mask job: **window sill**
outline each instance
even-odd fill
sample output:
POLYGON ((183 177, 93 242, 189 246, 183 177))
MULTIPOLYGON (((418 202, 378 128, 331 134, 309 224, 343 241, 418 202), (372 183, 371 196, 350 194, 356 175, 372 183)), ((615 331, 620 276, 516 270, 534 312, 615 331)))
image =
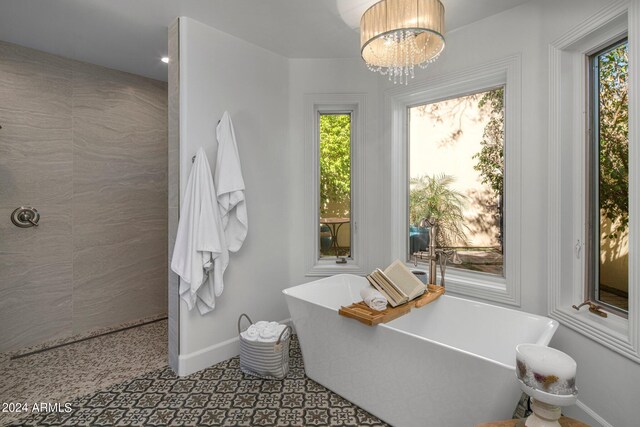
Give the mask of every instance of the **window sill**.
POLYGON ((306 272, 305 276, 310 277, 322 277, 331 276, 337 274, 347 274, 362 275, 366 274, 363 268, 352 260, 347 262, 346 264, 338 264, 333 260, 319 260, 306 272))
POLYGON ((640 363, 640 355, 629 339, 629 322, 625 319, 610 312, 608 318, 603 318, 591 313, 586 309, 578 311, 568 307, 558 307, 549 314, 551 318, 556 320, 565 326, 627 357, 636 362, 640 363))
MULTIPOLYGON (((459 295, 482 299, 490 301, 520 307, 520 302, 515 294, 508 291, 507 280, 503 277, 487 274, 456 269, 449 267, 445 275, 445 286, 448 291, 459 295)), ((426 272, 428 277, 428 268, 420 264, 416 268, 412 262, 407 262, 406 266, 412 270, 422 271, 426 272)), ((439 284, 439 275, 437 281, 439 284)))

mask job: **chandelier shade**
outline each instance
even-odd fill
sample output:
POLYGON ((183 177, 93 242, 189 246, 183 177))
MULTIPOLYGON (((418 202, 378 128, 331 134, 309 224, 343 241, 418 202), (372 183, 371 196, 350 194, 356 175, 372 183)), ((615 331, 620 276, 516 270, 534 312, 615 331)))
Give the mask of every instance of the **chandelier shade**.
POLYGON ((444 48, 444 7, 439 0, 383 0, 376 3, 364 12, 360 22, 361 50, 362 58, 370 69, 389 76, 390 81, 407 83, 409 77, 413 78, 415 65, 424 68, 436 59, 444 48))

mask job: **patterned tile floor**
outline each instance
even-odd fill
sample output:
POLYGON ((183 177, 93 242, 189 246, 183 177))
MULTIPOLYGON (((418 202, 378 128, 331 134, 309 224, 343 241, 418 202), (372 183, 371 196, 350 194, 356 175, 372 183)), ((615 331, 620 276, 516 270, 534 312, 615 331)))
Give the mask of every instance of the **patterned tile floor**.
POLYGON ((155 370, 131 380, 121 382, 103 390, 88 394, 71 402, 72 412, 34 414, 21 421, 21 425, 36 426, 59 425, 110 425, 133 426, 165 425, 176 426, 386 426, 380 420, 306 377, 298 343, 294 336, 290 348, 290 373, 283 381, 264 380, 242 373, 239 368, 239 357, 234 358, 187 377, 179 378, 167 367, 155 370))

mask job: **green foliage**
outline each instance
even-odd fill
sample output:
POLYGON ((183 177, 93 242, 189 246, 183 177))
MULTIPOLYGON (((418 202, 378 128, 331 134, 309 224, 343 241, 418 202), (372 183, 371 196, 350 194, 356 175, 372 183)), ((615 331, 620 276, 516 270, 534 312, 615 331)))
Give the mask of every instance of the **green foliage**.
POLYGON ((472 157, 479 160, 473 168, 480 173, 482 179, 482 183, 489 185, 497 197, 501 197, 503 193, 504 148, 504 88, 500 88, 486 92, 482 97, 478 103, 478 108, 489 107, 490 118, 484 130, 481 150, 472 157))
POLYGON ((452 246, 456 242, 466 242, 463 208, 468 198, 462 193, 449 187, 455 181, 452 176, 442 174, 410 179, 410 224, 418 226, 423 220, 434 221, 438 226, 437 242, 441 246, 452 246))
POLYGON ((615 226, 614 232, 606 237, 617 238, 619 233, 623 232, 628 226, 628 176, 629 172, 628 157, 629 152, 628 129, 628 55, 627 42, 598 57, 599 100, 599 192, 600 208, 604 214, 615 226))
POLYGON ((350 202, 350 191, 351 183, 350 179, 351 167, 351 128, 350 115, 333 115, 325 114, 320 116, 320 188, 321 216, 345 216, 349 214, 350 202))

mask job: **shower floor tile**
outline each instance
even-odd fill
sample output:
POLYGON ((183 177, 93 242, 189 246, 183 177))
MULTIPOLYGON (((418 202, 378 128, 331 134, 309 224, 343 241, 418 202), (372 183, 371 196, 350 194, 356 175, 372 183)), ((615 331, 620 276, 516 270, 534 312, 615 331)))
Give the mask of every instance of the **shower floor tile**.
MULTIPOLYGON (((86 395, 144 374, 167 366, 167 320, 161 320, 156 322, 117 332, 14 359, 8 354, 0 354, 0 403, 26 404, 30 412, 34 404, 49 403, 59 403, 63 405, 80 396, 86 395)), ((29 414, 13 412, 0 412, 0 425, 10 424, 29 414)))

